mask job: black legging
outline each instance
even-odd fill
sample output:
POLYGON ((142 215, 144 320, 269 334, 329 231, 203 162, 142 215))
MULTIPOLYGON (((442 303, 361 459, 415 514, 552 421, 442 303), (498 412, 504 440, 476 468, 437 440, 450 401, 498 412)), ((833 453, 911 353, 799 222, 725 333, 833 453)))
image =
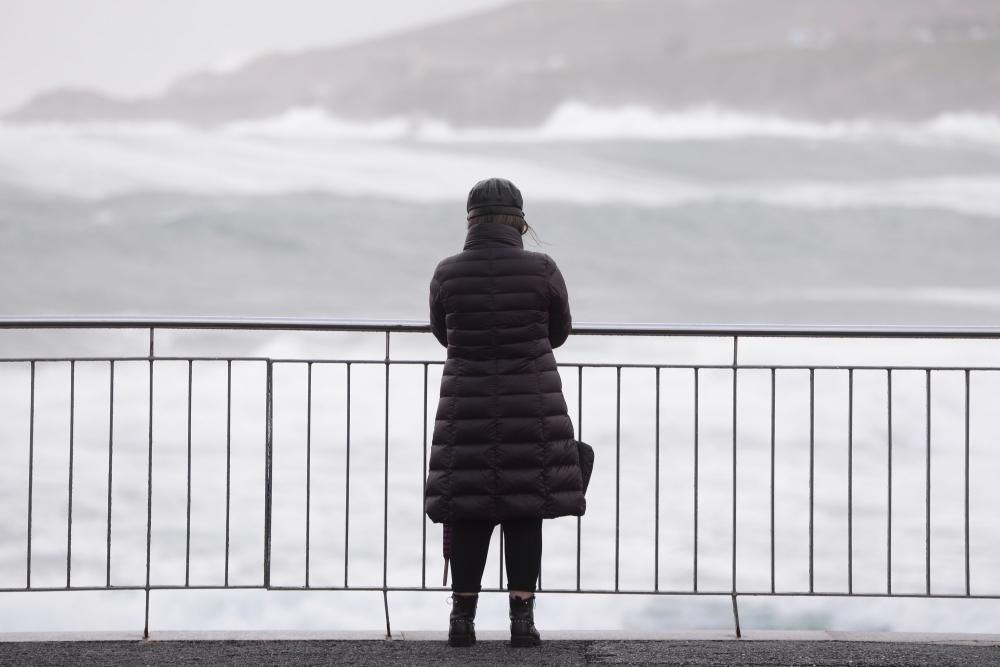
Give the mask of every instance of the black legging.
MULTIPOLYGON (((507 574, 507 590, 534 592, 540 568, 542 549, 542 519, 513 519, 501 522, 504 541, 504 552, 507 574)), ((465 520, 452 523, 451 558, 452 592, 479 592, 495 522, 465 520)))

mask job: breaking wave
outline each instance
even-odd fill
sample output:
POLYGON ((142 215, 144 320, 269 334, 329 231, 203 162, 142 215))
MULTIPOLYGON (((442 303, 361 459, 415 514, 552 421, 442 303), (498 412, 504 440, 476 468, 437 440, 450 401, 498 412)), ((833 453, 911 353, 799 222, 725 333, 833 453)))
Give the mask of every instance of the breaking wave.
POLYGON ((398 117, 372 122, 355 122, 337 118, 318 108, 298 108, 269 119, 237 122, 226 126, 222 131, 233 136, 316 137, 384 141, 406 140, 433 143, 537 143, 567 141, 645 140, 663 142, 692 141, 721 141, 758 138, 835 142, 861 142, 884 141, 910 145, 964 145, 975 144, 1000 147, 1000 116, 970 112, 947 113, 922 122, 860 120, 815 121, 733 111, 709 105, 670 112, 658 111, 642 106, 628 106, 614 109, 600 108, 577 102, 566 102, 539 126, 530 128, 473 127, 459 128, 439 120, 408 117, 398 117))

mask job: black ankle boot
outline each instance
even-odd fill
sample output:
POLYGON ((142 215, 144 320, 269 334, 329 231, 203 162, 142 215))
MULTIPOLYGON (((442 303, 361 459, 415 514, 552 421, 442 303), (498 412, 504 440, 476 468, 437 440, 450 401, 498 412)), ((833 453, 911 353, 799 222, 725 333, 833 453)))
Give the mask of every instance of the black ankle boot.
POLYGON ((510 604, 511 636, 511 647, 529 647, 541 644, 540 634, 534 626, 533 615, 533 608, 535 600, 534 595, 526 599, 521 599, 512 597, 508 600, 510 604))
POLYGON ((448 646, 471 646, 476 642, 474 621, 478 599, 478 595, 473 596, 463 595, 452 595, 451 598, 453 607, 450 616, 450 625, 448 637, 448 646))

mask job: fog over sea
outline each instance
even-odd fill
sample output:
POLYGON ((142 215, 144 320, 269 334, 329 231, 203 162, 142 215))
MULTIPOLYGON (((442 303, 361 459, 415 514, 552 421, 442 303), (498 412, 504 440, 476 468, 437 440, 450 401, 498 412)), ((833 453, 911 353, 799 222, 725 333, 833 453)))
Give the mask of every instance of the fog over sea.
MULTIPOLYGON (((644 107, 598 107, 569 99, 535 127, 457 127, 427 116, 348 122, 307 106, 268 118, 201 127, 164 122, 0 123, 0 300, 5 315, 112 314, 321 317, 427 320, 427 286, 435 263, 463 246, 465 194, 481 177, 506 176, 524 192, 526 216, 543 244, 526 235, 524 247, 553 255, 566 278, 576 323, 996 325, 1000 306, 1000 117, 957 110, 924 120, 805 120, 704 105, 667 113, 644 107)), ((654 371, 622 369, 620 470, 616 470, 615 369, 586 369, 581 415, 576 367, 561 370, 571 417, 598 455, 582 529, 581 586, 604 589, 615 587, 615 494, 620 493, 619 587, 631 589, 689 590, 693 580, 694 388, 690 369, 661 371, 658 547, 654 547, 656 454, 654 371)), ((221 584, 225 573, 226 363, 194 362, 190 570, 186 564, 187 363, 163 360, 155 368, 152 582, 221 584)), ((152 629, 382 629, 381 592, 153 592, 152 629)), ((422 365, 392 368, 390 389, 388 582, 402 587, 441 583, 440 526, 427 523, 426 575, 421 554, 422 365)), ((997 601, 748 597, 739 599, 744 628, 995 631, 997 601)), ((66 583, 69 364, 39 362, 36 371, 31 585, 58 588, 66 583)), ((78 362, 75 368, 72 584, 104 586, 107 566, 108 363, 78 362)), ((343 365, 312 366, 310 584, 344 585, 346 377, 343 365)), ((888 565, 886 375, 875 370, 854 372, 853 585, 856 592, 885 591, 888 565)), ((893 375, 892 592, 922 594, 925 585, 926 377, 921 370, 893 375)), ((113 459, 112 584, 144 584, 148 364, 116 363, 113 459)), ((785 371, 776 380, 775 582, 778 592, 808 590, 809 372, 785 371)), ((352 367, 349 575, 351 586, 382 586, 384 365, 352 367)), ((700 378, 698 588, 725 592, 731 588, 732 372, 706 369, 700 378)), ((931 561, 932 591, 964 594, 964 380, 962 372, 933 373, 931 561)), ((845 591, 847 586, 847 371, 818 370, 815 376, 815 591, 845 591)), ((737 584, 740 590, 770 590, 770 375, 763 369, 739 372, 737 584)), ((263 365, 233 361, 230 583, 256 585, 262 578, 263 365)), ((275 381, 275 504, 272 583, 299 587, 305 575, 306 365, 277 365, 275 381)), ((970 580, 973 594, 1000 595, 998 374, 979 370, 970 381, 970 580)), ((729 628, 730 598, 540 594, 535 620, 545 630, 729 628)), ((24 586, 26 571, 30 371, 23 362, 0 365, 0 589, 24 586)), ((741 340, 741 363, 1000 365, 997 342, 741 340)), ((384 340, 380 335, 161 332, 156 353, 382 360, 384 340)), ((137 628, 142 622, 142 592, 72 592, 77 605, 54 610, 49 593, 0 593, 0 624, 5 630, 137 628)), ((731 340, 573 338, 555 353, 559 362, 730 363, 731 340)), ((144 332, 0 332, 3 356, 146 355, 144 332)), ((576 586, 576 519, 546 521, 542 589, 576 586)), ((445 629, 447 592, 389 593, 393 629, 445 629)), ((441 362, 445 351, 427 336, 394 336, 393 357, 441 362)), ((505 629, 504 597, 493 593, 481 601, 481 629, 505 629)), ((428 430, 432 427, 440 365, 429 366, 428 430)), ((494 535, 484 586, 499 583, 498 536, 494 535)))

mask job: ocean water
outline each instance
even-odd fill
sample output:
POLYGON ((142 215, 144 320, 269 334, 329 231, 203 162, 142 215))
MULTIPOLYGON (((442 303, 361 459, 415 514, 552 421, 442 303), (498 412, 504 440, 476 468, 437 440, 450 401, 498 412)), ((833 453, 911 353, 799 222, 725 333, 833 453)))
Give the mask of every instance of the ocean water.
MULTIPOLYGON (((551 253, 566 275, 576 322, 910 324, 995 325, 1000 298, 995 249, 1000 246, 1000 133, 997 119, 960 111, 917 124, 871 120, 819 123, 705 108, 667 115, 636 108, 601 110, 568 103, 539 128, 452 128, 428 119, 392 119, 359 126, 300 109, 279 118, 205 130, 169 125, 0 126, 0 292, 6 314, 191 314, 426 319, 426 287, 435 261, 462 248, 464 192, 479 178, 501 174, 519 183, 542 246, 526 236, 526 247, 551 253)), ((310 442, 310 585, 331 586, 349 585, 382 585, 384 520, 388 528, 388 583, 404 587, 441 584, 440 526, 426 523, 426 560, 422 544, 423 366, 393 366, 389 381, 388 495, 385 501, 384 365, 352 365, 350 512, 346 484, 346 379, 343 364, 313 364, 311 431, 306 430, 307 366, 288 363, 276 366, 272 582, 285 587, 305 584, 306 442, 310 442)), ((694 378, 690 368, 661 371, 658 467, 653 370, 623 368, 620 432, 616 430, 615 369, 585 369, 581 412, 576 368, 562 367, 570 416, 599 459, 581 528, 581 587, 614 589, 617 523, 620 590, 689 590, 694 582, 694 378)), ((225 576, 226 365, 196 361, 192 368, 190 548, 187 537, 187 363, 158 360, 155 375, 151 580, 163 584, 221 584, 225 576)), ((384 622, 380 592, 154 592, 152 629, 380 629, 384 622)), ((109 379, 107 363, 75 364, 72 583, 102 586, 107 573, 109 379)), ((37 363, 34 443, 32 585, 66 585, 69 441, 69 366, 37 363)), ((775 590, 800 593, 809 587, 809 380, 807 371, 778 371, 775 389, 775 590)), ((996 601, 745 597, 740 602, 744 627, 992 630, 996 601)), ((117 362, 114 408, 111 575, 114 585, 142 584, 145 576, 148 363, 117 362)), ((888 583, 886 373, 855 371, 853 450, 853 588, 860 593, 884 591, 888 583)), ((702 370, 699 379, 698 589, 728 592, 732 586, 732 371, 702 370)), ((922 593, 926 574, 926 376, 918 370, 893 373, 892 591, 922 593)), ((822 369, 814 375, 814 590, 845 591, 847 584, 847 371, 822 369)), ((736 585, 741 592, 770 590, 770 388, 768 371, 746 370, 738 374, 736 585)), ((942 370, 931 377, 931 581, 933 592, 964 593, 964 376, 942 370)), ((263 364, 233 362, 229 583, 258 585, 263 579, 263 364)), ((997 373, 980 371, 970 378, 970 583, 974 594, 1000 595, 997 495, 997 373)), ((0 472, 0 588, 23 587, 26 575, 29 366, 0 364, 0 448, 7 462, 0 472)), ((540 629, 730 627, 728 598, 551 595, 539 599, 540 629)), ((998 365, 995 342, 780 340, 743 340, 742 363, 998 365)), ((162 333, 157 353, 382 360, 384 340, 378 335, 162 333)), ((0 594, 1 624, 9 630, 138 628, 143 621, 141 593, 0 594), (92 610, 84 617, 53 601, 63 594, 92 610)), ((730 363, 731 341, 723 339, 621 339, 575 337, 556 353, 560 363, 730 363)), ((145 355, 142 333, 0 332, 3 356, 145 355)), ((542 588, 576 586, 576 519, 546 521, 542 588)), ((393 629, 443 629, 447 592, 390 593, 393 629)), ((394 336, 394 357, 441 362, 444 352, 428 335, 394 336)), ((503 597, 484 597, 481 628, 504 628, 503 597)), ((428 366, 428 439, 441 366, 428 366)), ((495 534, 484 584, 500 583, 499 542, 495 534)))
MULTIPOLYGON (((920 124, 864 122, 816 123, 755 116, 709 108, 662 115, 640 108, 602 110, 571 103, 561 107, 540 127, 532 130, 454 129, 437 122, 396 119, 361 125, 338 121, 314 110, 294 110, 270 121, 242 122, 209 131, 167 123, 7 126, 0 128, 0 169, 6 183, 92 199, 145 190, 207 193, 270 194, 309 190, 419 202, 454 201, 467 190, 470 175, 505 172, 537 200, 590 204, 613 203, 660 207, 707 201, 729 201, 821 209, 866 207, 939 208, 962 213, 996 215, 1000 211, 995 156, 1000 147, 1000 118, 973 114, 947 114, 920 124), (743 142, 778 142, 770 151, 825 148, 882 152, 880 169, 859 180, 851 162, 831 165, 823 176, 769 173, 771 165, 754 164, 743 142), (710 178, 684 171, 679 160, 668 168, 653 169, 648 160, 691 145, 730 146, 741 151, 740 178, 710 178), (963 154, 961 174, 939 162, 942 154, 954 159, 963 154), (638 150, 611 154, 591 147, 622 144, 638 150), (971 173, 969 159, 982 161, 983 168, 971 173), (909 153, 916 157, 915 164, 898 158, 909 153)), ((793 167, 793 160, 783 159, 771 162, 793 167)))

